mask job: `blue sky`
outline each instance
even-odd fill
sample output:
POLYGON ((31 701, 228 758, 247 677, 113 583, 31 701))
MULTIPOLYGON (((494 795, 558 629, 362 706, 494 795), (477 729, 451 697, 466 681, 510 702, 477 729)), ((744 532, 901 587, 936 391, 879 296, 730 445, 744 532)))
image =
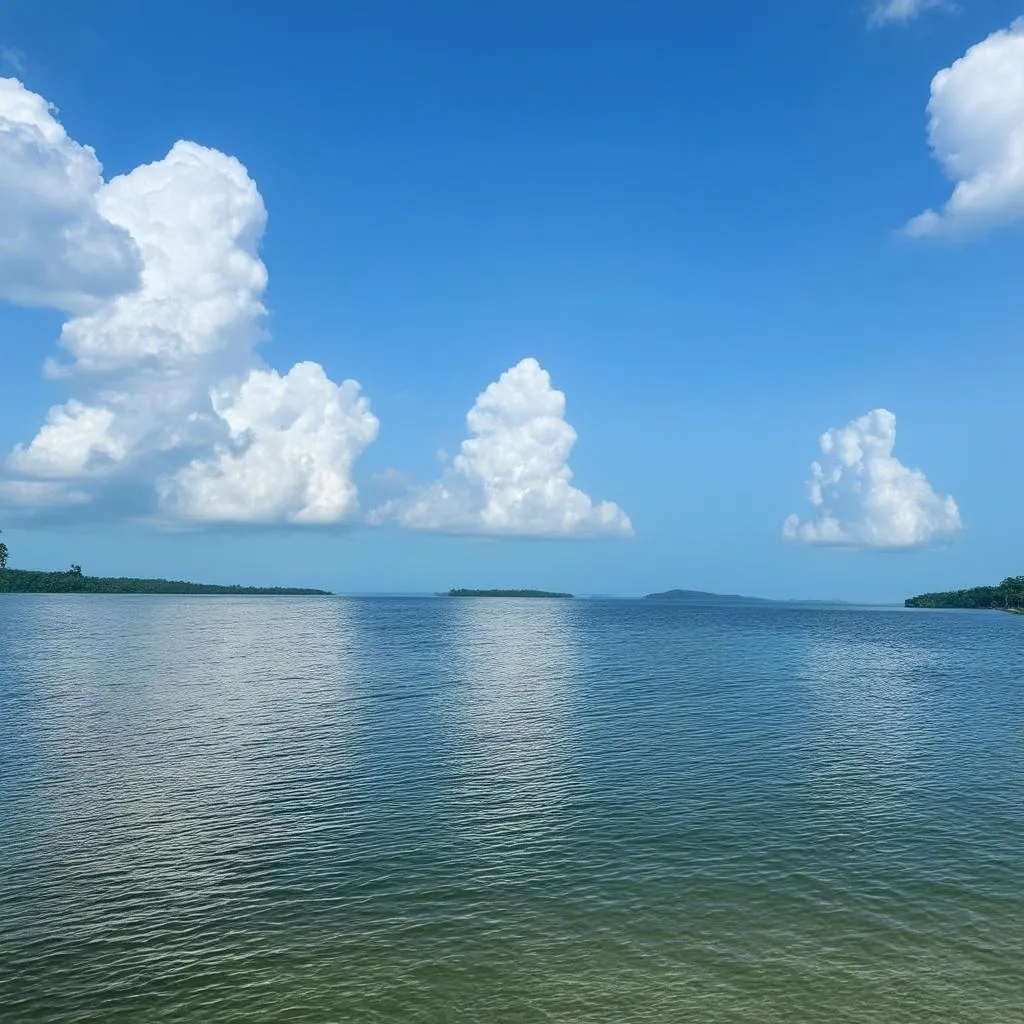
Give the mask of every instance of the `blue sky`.
MULTIPOLYGON (((227 408, 243 408, 244 380, 272 385, 296 363, 319 363, 325 377, 295 385, 296 402, 325 402, 368 441, 323 440, 315 453, 359 499, 335 495, 321 521, 303 522, 303 499, 253 498, 253 513, 230 513, 222 460, 261 440, 276 453, 276 433, 228 435, 228 418, 203 413, 220 432, 180 447, 173 463, 155 434, 101 463, 7 462, 7 478, 81 492, 81 502, 9 502, 0 519, 16 565, 236 582, 322 585, 338 591, 431 591, 453 586, 549 586, 583 592, 638 593, 675 586, 774 596, 887 600, 1024 572, 1016 511, 1024 499, 1020 383, 1024 360, 1018 274, 1024 187, 1014 179, 982 204, 942 213, 958 173, 928 148, 932 77, 1023 14, 1020 6, 976 0, 877 25, 867 5, 805 0, 784 5, 364 3, 93 5, 14 1, 0 15, 3 73, 53 104, 70 139, 94 148, 107 180, 162 159, 180 138, 219 153, 210 173, 226 174, 222 153, 241 161, 269 216, 257 253, 268 273, 261 341, 217 378, 208 361, 188 401, 221 387, 227 408), (820 436, 884 407, 899 425, 892 458, 925 474, 927 493, 906 498, 904 532, 860 507, 853 465, 836 486, 837 545, 807 495, 820 436), (486 387, 529 356, 540 363, 491 392, 499 423, 460 470, 453 460, 468 433, 466 415, 486 387), (481 497, 495 463, 527 480, 527 505, 488 510, 481 497), (330 383, 357 380, 371 410, 360 411, 330 383), (938 228, 902 230, 926 208, 941 211, 938 228), (786 540, 782 524, 794 512, 813 532, 786 540), (524 426, 512 412, 528 400, 540 411, 524 426)), ((57 345, 63 322, 96 311, 60 298, 30 305, 10 282, 0 307, 0 454, 31 444, 52 406, 74 399, 99 409, 111 388, 151 409, 166 389, 141 364, 87 365, 91 356, 57 345), (62 380, 43 375, 48 356, 74 366, 62 380)), ((941 125, 968 123, 948 146, 976 145, 981 162, 1024 125, 1024 105, 982 50, 973 75, 944 92, 941 125), (1007 110, 974 132, 970 104, 990 70, 1007 110)), ((27 183, 7 177, 0 202, 27 210, 27 183)), ((187 420, 184 405, 160 412, 162 439, 187 420)), ((24 269, 16 262, 0 268, 13 283, 24 269)))

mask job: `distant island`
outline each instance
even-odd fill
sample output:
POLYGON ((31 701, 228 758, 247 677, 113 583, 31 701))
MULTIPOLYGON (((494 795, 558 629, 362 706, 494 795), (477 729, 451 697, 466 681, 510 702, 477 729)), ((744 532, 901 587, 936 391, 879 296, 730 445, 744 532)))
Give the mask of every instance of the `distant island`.
POLYGON ((715 593, 691 590, 673 589, 668 591, 644 595, 644 600, 651 600, 681 602, 697 604, 768 604, 777 603, 767 599, 748 597, 737 595, 723 595, 715 593))
POLYGON ((122 578, 105 578, 84 575, 78 565, 65 572, 49 572, 8 569, 0 569, 0 593, 40 594, 53 593, 116 594, 167 594, 270 595, 329 595, 327 591, 303 588, 222 586, 158 579, 122 578))
POLYGON ((447 592, 448 597, 501 597, 524 598, 559 598, 563 599, 572 598, 571 594, 528 589, 524 590, 514 590, 492 589, 481 590, 473 589, 454 589, 447 592))
POLYGON ((998 586, 982 586, 957 591, 929 593, 909 598, 905 601, 906 608, 931 608, 988 609, 1018 612, 1024 611, 1024 576, 1006 577, 998 586))
POLYGON ((824 607, 849 606, 849 602, 834 600, 798 600, 790 599, 782 600, 751 597, 740 595, 726 595, 709 592, 690 590, 674 589, 668 591, 644 595, 644 600, 681 603, 699 605, 742 606, 819 606, 824 607))

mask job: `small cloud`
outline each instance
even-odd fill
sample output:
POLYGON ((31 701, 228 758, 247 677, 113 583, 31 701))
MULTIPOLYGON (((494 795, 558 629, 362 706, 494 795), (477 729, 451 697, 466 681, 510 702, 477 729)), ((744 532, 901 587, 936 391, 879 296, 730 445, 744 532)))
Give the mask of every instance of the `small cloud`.
POLYGON ((370 479, 373 485, 383 491, 398 492, 404 492, 414 487, 415 481, 411 474, 393 467, 388 467, 383 470, 375 472, 370 479))
POLYGON ((0 46, 0 67, 10 71, 17 75, 24 75, 26 68, 26 57, 24 53, 16 48, 0 46))
POLYGON ((907 23, 913 20, 927 10, 938 8, 948 8, 953 5, 946 0, 884 0, 875 5, 870 16, 871 23, 875 25, 884 25, 896 23, 907 23))
POLYGON ((594 503, 588 495, 572 485, 568 458, 578 435, 564 419, 565 395, 551 386, 550 377, 534 358, 527 358, 507 371, 483 391, 466 417, 471 434, 438 481, 378 508, 371 516, 373 523, 391 519, 410 529, 496 537, 569 537, 632 536, 633 528, 627 515, 613 502, 594 503))
POLYGON ((824 459, 811 463, 810 500, 815 511, 805 523, 795 513, 786 519, 782 531, 786 539, 817 545, 891 549, 909 549, 948 540, 963 527, 957 505, 952 497, 937 495, 921 471, 904 466, 893 454, 896 436, 896 417, 886 409, 877 409, 840 428, 830 429, 819 440, 824 459))
POLYGON ((940 211, 928 209, 904 225, 904 232, 913 237, 964 234, 1011 222, 1024 216, 1024 19, 1018 19, 1007 29, 996 32, 969 49, 965 55, 935 75, 931 85, 928 131, 932 154, 955 184, 952 194, 940 211))

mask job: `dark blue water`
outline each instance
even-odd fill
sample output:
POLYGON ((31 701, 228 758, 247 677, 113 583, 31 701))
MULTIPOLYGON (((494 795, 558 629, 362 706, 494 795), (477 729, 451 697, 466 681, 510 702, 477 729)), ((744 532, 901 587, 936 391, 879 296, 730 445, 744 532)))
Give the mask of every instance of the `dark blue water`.
POLYGON ((18 596, 0 598, 0 1020, 14 1022, 273 1021, 702 1022, 1022 1022, 1024 1017, 1024 617, 986 613, 781 608, 692 608, 643 602, 18 596))

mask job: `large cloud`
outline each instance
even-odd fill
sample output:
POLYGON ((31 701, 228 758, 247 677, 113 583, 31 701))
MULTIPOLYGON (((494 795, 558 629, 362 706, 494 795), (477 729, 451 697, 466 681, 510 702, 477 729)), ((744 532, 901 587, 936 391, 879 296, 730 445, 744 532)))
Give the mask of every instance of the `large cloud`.
POLYGON ((23 304, 51 306, 71 311, 90 308, 98 299, 133 287, 138 281, 139 257, 130 234, 104 217, 96 202, 103 183, 101 166, 93 150, 70 140, 43 98, 25 89, 16 79, 0 78, 0 297, 23 304))
MULTIPOLYGON (((71 359, 47 361, 49 376, 70 381, 75 397, 53 409, 32 442, 15 447, 6 466, 22 485, 39 479, 77 482, 75 492, 115 476, 148 486, 163 501, 163 515, 180 515, 192 521, 335 522, 350 516, 357 507, 352 462, 376 434, 377 423, 354 381, 334 384, 317 364, 301 363, 283 376, 262 366, 254 350, 264 333, 266 270, 257 252, 267 216, 259 191, 239 160, 191 142, 177 142, 165 158, 103 183, 93 152, 69 140, 43 100, 11 80, 1 80, 8 111, 28 111, 44 126, 36 131, 37 164, 64 167, 77 161, 91 170, 87 184, 74 193, 77 219, 98 237, 120 240, 133 260, 133 275, 115 290, 77 277, 75 302, 59 302, 75 314, 64 324, 59 343, 71 359)), ((0 136, 0 154, 10 201, 28 203, 38 221, 68 221, 60 188, 41 193, 32 167, 19 157, 18 133, 0 136)), ((79 229, 34 237, 40 261, 51 255, 55 266, 104 268, 92 236, 79 229)), ((22 246, 15 233, 7 235, 12 262, 22 246)), ((32 297, 12 288, 7 297, 28 302, 32 297)), ((21 487, 21 492, 44 496, 48 491, 21 487)))
POLYGON ((961 529, 961 518, 953 497, 937 495, 921 471, 904 466, 893 454, 896 436, 896 416, 886 409, 876 409, 841 428, 830 429, 819 440, 824 459, 811 465, 810 500, 815 509, 814 517, 803 523, 795 513, 787 519, 782 530, 787 539, 820 545, 905 549, 937 543, 948 538, 961 529))
POLYGON ((928 9, 948 6, 947 0, 883 0, 876 4, 871 14, 871 21, 875 24, 905 23, 912 20, 928 9))
POLYGON ((629 536, 634 532, 628 516, 616 505, 609 502, 596 503, 571 483, 573 474, 566 462, 578 435, 565 420, 565 394, 553 388, 548 374, 533 358, 523 359, 482 392, 466 418, 472 436, 464 441, 452 467, 439 481, 386 504, 373 515, 376 521, 393 519, 408 528, 467 534, 544 537, 629 536))
POLYGON ((953 194, 940 211, 929 209, 908 223, 905 231, 914 236, 971 231, 1006 223, 1024 216, 1024 19, 1017 19, 1009 29, 998 31, 968 50, 965 55, 933 78, 929 107, 929 137, 934 156, 955 183, 953 194))
POLYGON ((121 227, 136 242, 143 259, 141 287, 104 303, 95 312, 72 319, 63 327, 61 343, 76 359, 69 372, 118 371, 150 366, 188 370, 197 361, 243 357, 261 337, 261 322, 265 312, 261 302, 268 274, 256 251, 266 223, 266 211, 256 186, 238 160, 190 142, 177 142, 165 158, 109 181, 97 195, 97 208, 108 221, 121 227))

